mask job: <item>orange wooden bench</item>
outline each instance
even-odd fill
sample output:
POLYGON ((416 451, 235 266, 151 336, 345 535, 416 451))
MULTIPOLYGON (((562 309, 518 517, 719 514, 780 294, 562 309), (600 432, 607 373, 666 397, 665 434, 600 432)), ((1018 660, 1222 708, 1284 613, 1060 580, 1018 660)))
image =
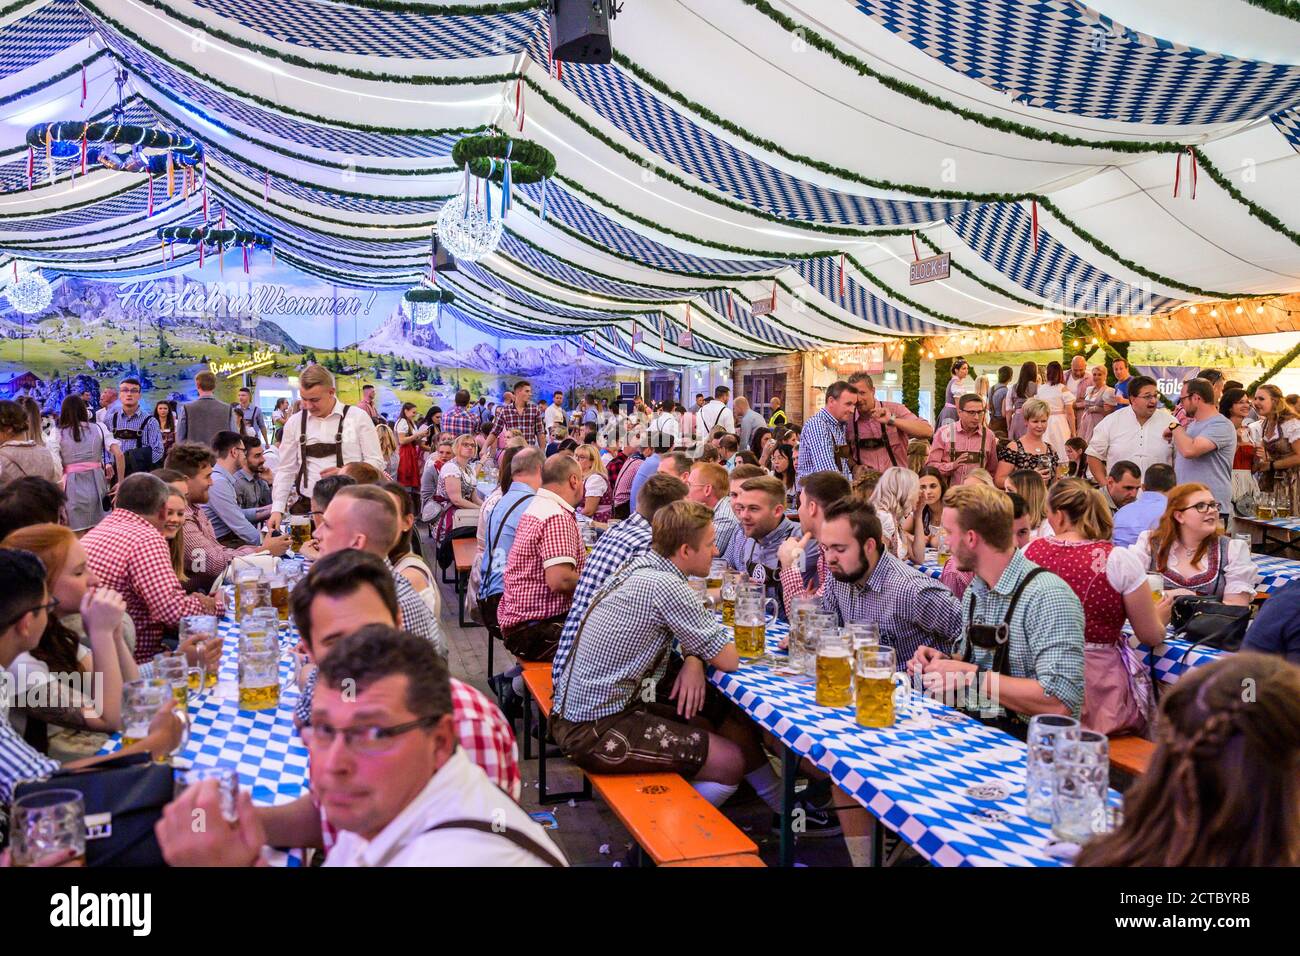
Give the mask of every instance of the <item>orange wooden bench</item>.
MULTIPOLYGON (((456 572, 455 587, 458 603, 458 623, 460 627, 480 626, 465 620, 465 603, 470 571, 473 563, 477 545, 476 538, 459 538, 452 541, 455 568, 456 572)), ((489 658, 487 671, 490 676, 493 672, 491 656, 492 652, 491 638, 489 634, 489 658)))
POLYGON ((1135 776, 1145 773, 1155 750, 1155 744, 1148 740, 1136 736, 1112 737, 1109 743, 1109 756, 1111 767, 1135 776))
MULTIPOLYGON (((584 773, 584 798, 589 798, 593 786, 641 848, 657 865, 740 867, 764 866, 757 854, 757 846, 716 808, 707 801, 680 775, 669 773, 632 775, 584 773)), ((530 701, 535 701, 540 715, 550 717, 553 687, 551 664, 521 662, 526 693, 524 710, 525 758, 531 748, 530 701)), ((539 802, 546 803, 575 797, 581 794, 547 794, 545 781, 546 755, 544 742, 539 744, 539 802)))

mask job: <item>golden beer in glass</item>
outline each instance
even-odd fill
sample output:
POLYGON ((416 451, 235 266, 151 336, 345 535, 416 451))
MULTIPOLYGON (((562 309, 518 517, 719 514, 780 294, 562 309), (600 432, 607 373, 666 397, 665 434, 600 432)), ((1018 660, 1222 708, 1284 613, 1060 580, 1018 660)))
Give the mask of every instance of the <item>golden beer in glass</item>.
POLYGON ((303 547, 309 543, 312 535, 311 520, 309 516, 301 515, 292 515, 289 519, 291 542, 292 550, 300 554, 303 547))
POLYGON ((280 622, 285 622, 289 621, 289 601, 290 591, 287 579, 282 575, 277 575, 271 579, 270 592, 271 604, 277 611, 280 622))
POLYGON ((893 647, 876 645, 860 647, 857 652, 857 669, 855 683, 856 720, 860 726, 872 728, 891 728, 895 723, 894 696, 895 653, 893 647))
POLYGON ((241 686, 239 692, 239 710, 275 710, 279 704, 279 683, 256 688, 241 686))
POLYGON ((238 664, 239 710, 268 710, 277 708, 279 703, 280 677, 279 669, 280 655, 279 642, 274 632, 268 632, 264 617, 258 616, 246 620, 241 626, 238 664))
POLYGON ((816 660, 816 681, 815 700, 818 705, 830 707, 848 707, 852 702, 852 649, 847 639, 840 633, 822 634, 818 648, 816 660))
POLYGON ((769 603, 775 616, 775 601, 764 597, 763 587, 747 582, 741 582, 736 587, 734 618, 734 638, 738 655, 744 659, 763 658, 766 653, 766 627, 769 622, 767 610, 769 603))
POLYGON ((765 625, 761 623, 754 625, 734 625, 734 637, 738 655, 742 658, 754 658, 763 656, 765 652, 765 625))

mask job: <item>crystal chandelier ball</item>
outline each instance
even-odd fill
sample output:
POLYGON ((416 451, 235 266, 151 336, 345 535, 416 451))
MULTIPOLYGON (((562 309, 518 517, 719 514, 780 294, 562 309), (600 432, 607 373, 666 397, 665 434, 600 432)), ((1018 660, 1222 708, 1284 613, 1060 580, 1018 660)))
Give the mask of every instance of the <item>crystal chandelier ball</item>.
POLYGON ((416 325, 428 325, 434 323, 439 316, 439 304, 426 302, 414 302, 410 304, 413 320, 416 325))
POLYGON ((26 315, 41 313, 48 308, 52 300, 52 290, 50 284, 38 270, 22 274, 7 290, 7 295, 13 308, 26 315))
POLYGON ((465 196, 457 194, 442 207, 437 220, 437 233, 439 240, 455 258, 473 262, 493 252, 499 244, 503 231, 503 223, 499 216, 488 220, 486 206, 482 203, 471 203, 466 214, 465 196))

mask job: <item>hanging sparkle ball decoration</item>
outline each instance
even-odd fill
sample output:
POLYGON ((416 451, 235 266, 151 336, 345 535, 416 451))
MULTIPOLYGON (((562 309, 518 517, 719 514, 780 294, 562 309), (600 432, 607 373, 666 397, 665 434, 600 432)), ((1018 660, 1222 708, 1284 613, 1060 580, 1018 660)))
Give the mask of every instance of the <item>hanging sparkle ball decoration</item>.
POLYGON ((31 315, 42 313, 48 308, 52 300, 52 287, 38 269, 21 274, 8 288, 6 293, 12 307, 20 313, 31 315))
POLYGON ((489 218, 484 205, 471 202, 467 205, 464 195, 457 195, 447 202, 439 213, 437 227, 439 238, 456 259, 473 262, 488 255, 496 249, 504 232, 501 217, 489 218))
POLYGON ((404 297, 410 307, 413 320, 416 325, 428 325, 440 320, 441 306, 455 301, 454 294, 448 289, 420 287, 408 290, 404 297))
POLYGON ((546 180, 555 173, 555 158, 548 150, 528 140, 514 139, 504 134, 466 136, 456 143, 452 154, 454 165, 465 170, 462 194, 449 200, 440 211, 437 222, 437 239, 458 259, 474 262, 495 250, 503 233, 503 221, 511 206, 512 186, 536 183, 542 183, 542 208, 544 217, 546 180), (494 211, 493 184, 498 188, 499 198, 494 211))

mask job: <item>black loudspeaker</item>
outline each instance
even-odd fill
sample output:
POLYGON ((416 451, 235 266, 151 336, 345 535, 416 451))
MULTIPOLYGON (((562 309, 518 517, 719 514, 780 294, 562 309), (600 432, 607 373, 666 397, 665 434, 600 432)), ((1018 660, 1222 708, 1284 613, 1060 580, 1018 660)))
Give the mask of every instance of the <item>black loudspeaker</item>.
POLYGON ((550 26, 552 46, 552 58, 559 61, 604 64, 611 62, 611 51, 608 0, 554 0, 550 16, 550 26))
POLYGON ((433 259, 433 271, 438 273, 458 271, 454 257, 443 247, 439 243, 436 236, 434 236, 432 249, 433 259))

